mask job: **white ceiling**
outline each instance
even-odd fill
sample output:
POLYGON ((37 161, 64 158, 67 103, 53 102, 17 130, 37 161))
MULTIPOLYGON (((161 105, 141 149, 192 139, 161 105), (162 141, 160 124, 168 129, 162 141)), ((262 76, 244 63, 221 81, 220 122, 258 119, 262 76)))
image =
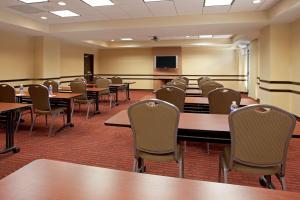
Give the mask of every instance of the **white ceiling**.
MULTIPOLYGON (((253 4, 251 0, 235 0, 232 6, 203 7, 204 0, 168 0, 159 2, 145 3, 141 0, 112 0, 115 6, 93 7, 88 5, 80 0, 51 0, 47 2, 31 4, 26 4, 16 0, 0 0, 0 12, 8 13, 13 16, 19 16, 48 27, 46 31, 32 28, 13 23, 13 19, 4 21, 0 19, 0 29, 11 30, 19 30, 24 29, 23 32, 33 35, 49 35, 77 42, 86 40, 103 41, 118 40, 124 37, 130 37, 137 41, 148 40, 154 35, 163 40, 185 38, 186 35, 193 36, 204 34, 222 34, 241 35, 256 32, 268 24, 272 22, 268 11, 278 4, 284 3, 287 0, 265 0, 260 4, 253 4), (79 17, 62 18, 52 14, 49 11, 66 9, 79 13, 79 17), (59 1, 63 1, 68 4, 62 7, 57 4, 59 1), (47 20, 40 19, 41 16, 47 16, 47 20)), ((300 13, 300 0, 292 11, 295 13, 300 13)), ((290 17, 287 11, 286 19, 290 17)))
POLYGON ((235 0, 232 6, 203 7, 204 0, 172 0, 148 3, 144 3, 143 0, 111 0, 116 4, 113 6, 92 7, 88 5, 80 0, 62 0, 68 4, 65 6, 60 6, 56 3, 61 0, 51 0, 47 2, 30 4, 26 4, 17 0, 0 0, 0 9, 6 11, 11 12, 35 20, 41 21, 48 24, 61 23, 77 22, 122 19, 129 19, 151 17, 169 16, 209 14, 214 14, 218 13, 220 14, 238 12, 243 12, 265 10, 271 7, 280 0, 265 0, 260 4, 253 4, 251 0, 235 0), (81 15, 80 17, 62 18, 48 12, 52 10, 62 10, 64 9, 68 9, 81 15), (27 10, 30 8, 35 8, 37 13, 30 13, 30 14, 14 9, 15 5, 27 10), (46 16, 49 20, 41 20, 40 16, 46 16))

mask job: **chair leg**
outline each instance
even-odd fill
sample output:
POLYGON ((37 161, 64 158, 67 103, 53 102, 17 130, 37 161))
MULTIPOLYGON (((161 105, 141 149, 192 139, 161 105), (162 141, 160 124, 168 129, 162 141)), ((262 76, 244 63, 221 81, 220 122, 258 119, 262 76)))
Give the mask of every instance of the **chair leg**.
POLYGON ((18 118, 18 119, 14 133, 17 133, 20 123, 22 116, 22 112, 20 112, 18 118))
POLYGON ((88 107, 86 119, 90 118, 89 117, 90 107, 91 103, 88 103, 88 107))
POLYGON ((221 174, 222 170, 221 169, 223 168, 222 161, 223 157, 222 159, 222 154, 220 154, 219 157, 219 163, 218 176, 218 182, 221 182, 221 178, 222 172, 221 174))
POLYGON ((55 120, 56 118, 56 114, 51 114, 51 124, 49 130, 48 137, 52 136, 54 127, 55 120))
POLYGON ((184 178, 184 157, 182 154, 179 161, 179 176, 180 178, 184 178))
POLYGON ((276 176, 279 180, 281 184, 281 187, 283 191, 286 191, 287 189, 285 178, 285 176, 282 176, 278 174, 276 174, 276 176))
POLYGON ((66 125, 65 114, 66 113, 62 112, 63 118, 63 126, 65 126, 66 125))
POLYGON ((30 109, 31 113, 30 111, 31 117, 31 125, 33 122, 33 108, 30 109))
POLYGON ((75 103, 72 104, 71 113, 71 118, 73 118, 74 109, 75 105, 75 103))
POLYGON ((111 110, 112 106, 112 95, 109 94, 109 101, 110 103, 109 108, 109 112, 111 110))
POLYGON ((138 161, 135 157, 134 159, 133 164, 133 172, 139 172, 137 171, 138 167, 138 161))
POLYGON ((33 119, 33 121, 31 125, 30 131, 30 135, 32 135, 32 131, 35 123, 36 121, 37 115, 36 113, 33 119))

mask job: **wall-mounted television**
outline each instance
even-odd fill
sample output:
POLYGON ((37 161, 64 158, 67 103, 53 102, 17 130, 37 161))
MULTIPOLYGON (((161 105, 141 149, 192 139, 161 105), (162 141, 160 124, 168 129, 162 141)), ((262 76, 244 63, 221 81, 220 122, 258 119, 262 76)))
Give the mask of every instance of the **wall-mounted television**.
POLYGON ((177 60, 178 60, 176 55, 173 55, 169 56, 155 56, 155 67, 158 68, 177 68, 177 60))

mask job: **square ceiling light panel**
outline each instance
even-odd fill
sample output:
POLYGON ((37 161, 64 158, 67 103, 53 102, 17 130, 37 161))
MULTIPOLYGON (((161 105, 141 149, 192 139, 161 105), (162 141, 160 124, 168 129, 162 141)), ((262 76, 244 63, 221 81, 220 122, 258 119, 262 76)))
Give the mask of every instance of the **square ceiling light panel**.
POLYGON ((18 0, 24 3, 35 3, 48 2, 48 0, 18 0))
POLYGON ((110 0, 80 0, 87 4, 93 7, 102 6, 110 6, 115 4, 110 0))
POLYGON ((233 4, 234 2, 234 0, 205 0, 204 5, 205 7, 216 6, 228 6, 233 4))
POLYGON ((80 16, 80 15, 69 10, 61 10, 59 11, 50 11, 50 13, 54 14, 61 17, 73 17, 80 16))

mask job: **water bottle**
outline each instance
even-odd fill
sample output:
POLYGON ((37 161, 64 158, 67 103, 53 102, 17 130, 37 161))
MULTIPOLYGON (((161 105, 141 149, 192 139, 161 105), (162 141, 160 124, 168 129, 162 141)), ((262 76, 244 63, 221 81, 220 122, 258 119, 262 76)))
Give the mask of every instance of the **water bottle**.
POLYGON ((53 94, 53 88, 51 84, 49 87, 49 95, 52 96, 53 94))
POLYGON ((20 84, 19 92, 21 96, 22 95, 24 94, 24 89, 23 84, 20 84))
POLYGON ((230 112, 232 112, 236 110, 237 108, 238 110, 238 104, 237 106, 236 101, 232 101, 232 103, 230 107, 230 112))

